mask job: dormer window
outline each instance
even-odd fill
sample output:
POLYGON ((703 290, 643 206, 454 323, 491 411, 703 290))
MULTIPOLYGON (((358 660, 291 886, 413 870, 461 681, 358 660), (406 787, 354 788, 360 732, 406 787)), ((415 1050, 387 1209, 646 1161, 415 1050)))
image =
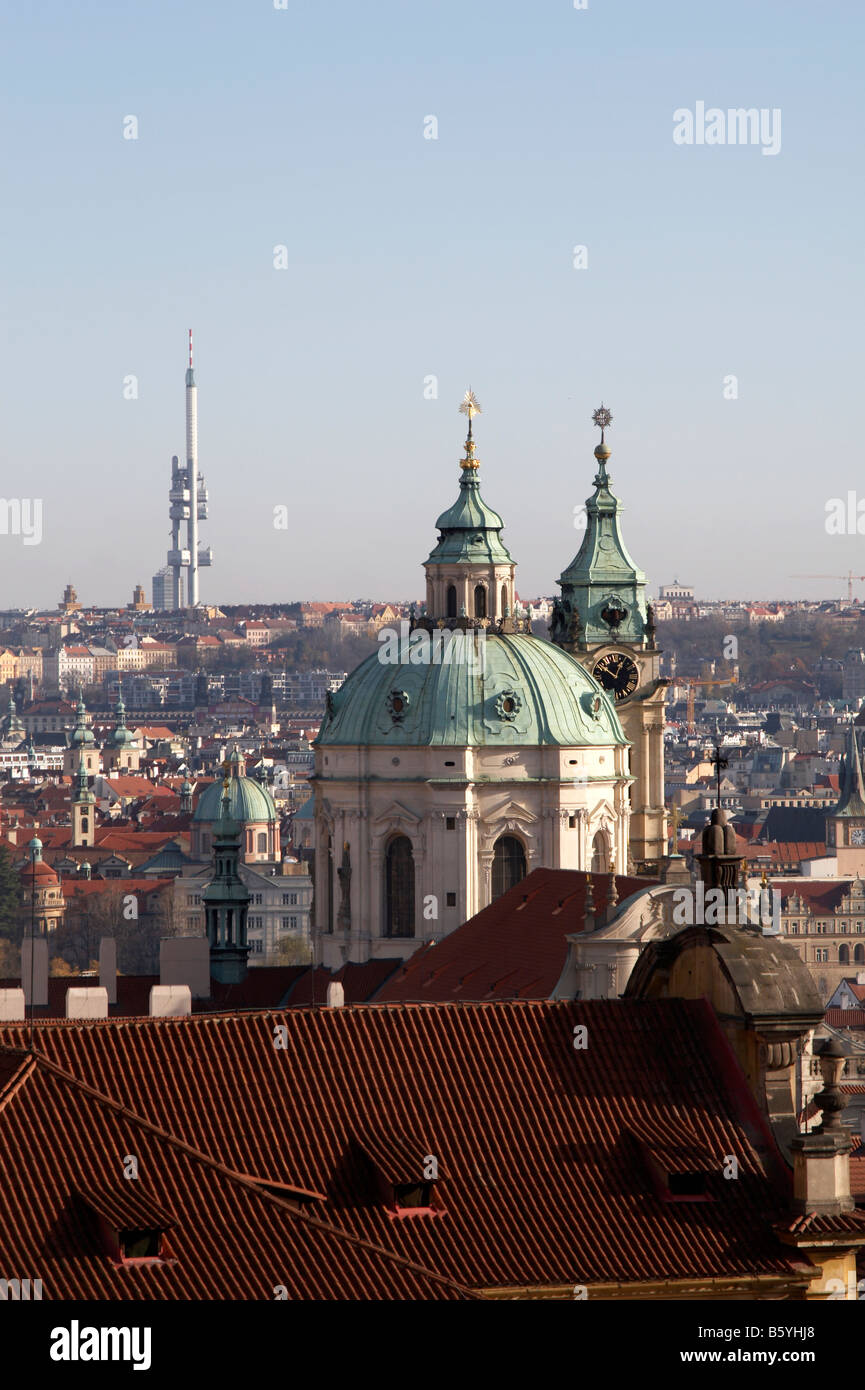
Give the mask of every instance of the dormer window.
POLYGON ((705 1153, 697 1141, 683 1145, 668 1146, 634 1135, 656 1195, 662 1202, 710 1202, 716 1199, 710 1181, 710 1173, 715 1173, 710 1156, 705 1153))
POLYGON ((398 1184, 394 1186, 395 1204, 397 1211, 424 1209, 432 1209, 432 1196, 433 1182, 398 1184))
POLYGON ((160 1250, 162 1232, 158 1229, 134 1229, 119 1231, 119 1242, 122 1254, 124 1260, 159 1258, 160 1250))
POLYGON ((163 1262, 167 1257, 164 1235, 174 1224, 174 1219, 149 1198, 130 1191, 113 1189, 102 1191, 78 1191, 79 1202, 87 1209, 96 1229, 105 1255, 116 1264, 150 1262, 163 1262))
POLYGON ((442 1200, 436 1189, 444 1175, 437 1156, 429 1146, 412 1138, 387 1131, 364 1134, 357 1142, 366 1159, 373 1190, 390 1219, 443 1216, 442 1200))

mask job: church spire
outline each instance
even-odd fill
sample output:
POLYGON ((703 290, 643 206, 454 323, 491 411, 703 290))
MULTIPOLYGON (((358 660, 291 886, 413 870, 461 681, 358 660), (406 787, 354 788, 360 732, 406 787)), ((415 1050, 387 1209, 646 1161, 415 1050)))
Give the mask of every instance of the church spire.
POLYGON ((482 411, 474 391, 468 388, 458 410, 468 416, 469 425, 461 467, 460 494, 456 502, 437 519, 438 539, 424 566, 427 576, 426 623, 452 620, 452 625, 483 625, 507 623, 509 631, 515 631, 514 563, 500 536, 505 522, 484 501, 480 493, 479 461, 476 455, 472 419, 482 411))
POLYGON ((220 816, 213 824, 213 854, 214 876, 203 892, 207 934, 210 947, 210 967, 212 976, 223 983, 239 983, 246 977, 249 948, 247 937, 247 918, 250 895, 239 873, 242 827, 230 814, 230 787, 234 764, 229 758, 223 765, 224 780, 220 816))
POLYGON ((584 649, 612 641, 647 649, 652 646, 651 619, 645 599, 646 576, 635 564, 628 552, 621 533, 621 502, 612 492, 606 465, 612 453, 604 434, 614 418, 604 403, 593 414, 593 422, 601 431, 601 439, 594 451, 598 469, 593 480, 595 492, 585 503, 586 530, 578 553, 559 579, 563 597, 556 600, 550 632, 552 640, 567 649, 584 649))
POLYGON ((865 817, 865 787, 860 752, 855 727, 852 723, 848 732, 847 748, 842 767, 839 790, 839 800, 831 814, 836 817, 865 817))

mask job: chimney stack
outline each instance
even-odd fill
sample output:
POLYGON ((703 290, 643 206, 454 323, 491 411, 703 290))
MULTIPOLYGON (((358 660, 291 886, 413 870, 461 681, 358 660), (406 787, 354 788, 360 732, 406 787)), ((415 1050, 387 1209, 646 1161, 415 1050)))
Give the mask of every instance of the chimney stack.
POLYGON ((84 1019, 91 1020, 108 1018, 108 990, 103 987, 69 987, 66 992, 66 1019, 84 1019))
POLYGON ((340 1008, 344 1006, 345 999, 344 994, 344 987, 342 983, 338 981, 331 981, 327 987, 327 1007, 332 1008, 340 1008))
POLYGON ((104 937, 100 939, 99 954, 99 985, 107 990, 109 1004, 117 1004, 117 956, 115 939, 110 937, 104 937))
POLYGON ((48 940, 43 937, 32 938, 26 937, 22 944, 21 960, 22 982, 26 1003, 35 1007, 48 1007, 48 940), (31 995, 31 975, 32 977, 32 998, 31 995))

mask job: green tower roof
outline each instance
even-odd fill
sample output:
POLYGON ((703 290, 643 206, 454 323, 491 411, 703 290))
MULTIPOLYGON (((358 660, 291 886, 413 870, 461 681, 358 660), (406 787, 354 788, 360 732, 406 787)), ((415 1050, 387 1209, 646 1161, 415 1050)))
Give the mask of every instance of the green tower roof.
POLYGON ((70 744, 74 747, 89 746, 95 744, 95 738, 92 731, 85 722, 86 710, 83 697, 79 696, 77 707, 77 724, 71 735, 70 744))
POLYGON ((865 817, 865 789, 859 744, 855 727, 851 725, 848 734, 847 750, 843 758, 839 786, 839 801, 830 814, 836 817, 865 817))
POLYGON ((595 492, 586 502, 586 530, 578 553, 558 581, 562 589, 563 624, 566 629, 572 612, 579 618, 578 631, 581 646, 616 640, 629 643, 645 643, 649 637, 648 613, 645 596, 646 576, 636 565, 627 550, 621 532, 622 504, 612 492, 606 466, 611 452, 603 437, 603 431, 612 418, 603 406, 595 414, 595 421, 602 427, 602 440, 594 452, 599 468, 593 480, 595 492))
POLYGON ((485 503, 480 495, 479 462, 476 457, 471 425, 472 415, 480 410, 470 390, 461 409, 469 416, 469 430, 465 445, 466 453, 461 462, 460 494, 456 502, 437 519, 436 526, 440 533, 438 541, 426 564, 479 563, 487 562, 512 564, 512 558, 501 540, 501 534, 504 524, 503 519, 485 503), (465 408, 470 397, 471 408, 465 408))

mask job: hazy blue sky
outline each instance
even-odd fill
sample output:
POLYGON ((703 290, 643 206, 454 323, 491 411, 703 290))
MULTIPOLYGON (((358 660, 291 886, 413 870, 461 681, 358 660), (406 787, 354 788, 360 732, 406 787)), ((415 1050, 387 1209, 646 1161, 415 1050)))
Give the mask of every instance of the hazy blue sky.
POLYGON ((611 477, 626 506, 626 542, 654 585, 679 577, 707 596, 834 596, 842 583, 791 580, 790 573, 865 571, 865 537, 826 535, 826 500, 865 487, 863 401, 862 4, 762 0, 556 3, 303 0, 165 0, 18 4, 2 10, 2 332, 0 336, 3 496, 43 499, 43 543, 0 535, 0 606, 55 603, 69 579, 86 603, 121 603, 165 561, 170 454, 183 452, 186 328, 195 328, 201 465, 210 490, 214 569, 202 573, 203 600, 420 596, 436 516, 456 498, 464 421, 456 409, 469 382, 484 406, 476 431, 485 499, 504 515, 520 594, 549 593, 579 544, 572 511, 591 491, 594 407, 603 399, 613 410, 611 477), (781 109, 781 152, 765 156, 759 145, 674 145, 673 110, 705 107, 781 109), (293 514, 289 531, 273 529, 273 508, 285 503, 293 514), (273 269, 273 246, 288 246, 289 269, 273 269), (123 400, 123 379, 138 376, 139 399, 123 400), (424 400, 424 377, 438 376, 438 400, 424 400), (138 117, 139 139, 122 138, 127 115, 138 117), (574 246, 588 247, 588 268, 573 268, 574 246), (738 377, 738 399, 724 399, 724 377, 738 377), (436 116, 439 139, 424 139, 424 117, 436 116))

